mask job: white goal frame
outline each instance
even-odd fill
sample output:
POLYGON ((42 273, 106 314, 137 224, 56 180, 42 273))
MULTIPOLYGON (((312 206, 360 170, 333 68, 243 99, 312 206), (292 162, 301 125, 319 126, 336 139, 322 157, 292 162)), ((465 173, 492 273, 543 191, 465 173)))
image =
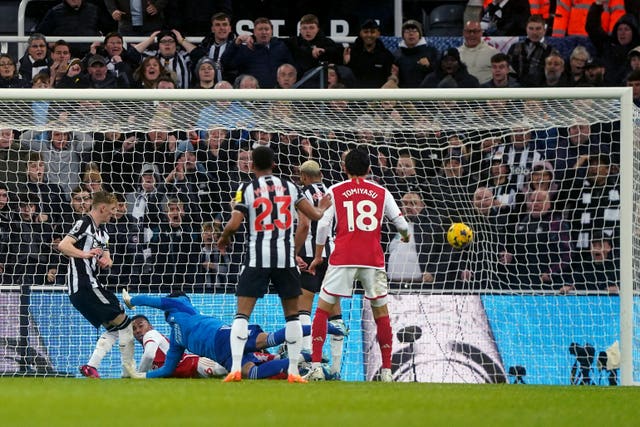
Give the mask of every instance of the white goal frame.
POLYGON ((639 385, 633 378, 633 350, 634 328, 633 305, 634 290, 633 257, 633 233, 634 151, 634 108, 631 88, 611 87, 607 88, 525 88, 503 89, 353 89, 300 89, 292 90, 270 89, 219 90, 185 89, 168 90, 94 89, 3 89, 0 93, 2 101, 69 100, 89 100, 147 101, 162 100, 173 101, 218 100, 311 101, 345 100, 356 101, 376 100, 417 101, 447 101, 506 99, 538 100, 547 99, 619 99, 621 107, 620 128, 621 157, 620 172, 621 202, 620 229, 626 231, 620 233, 621 246, 620 251, 620 344, 621 356, 620 375, 621 385, 639 385))

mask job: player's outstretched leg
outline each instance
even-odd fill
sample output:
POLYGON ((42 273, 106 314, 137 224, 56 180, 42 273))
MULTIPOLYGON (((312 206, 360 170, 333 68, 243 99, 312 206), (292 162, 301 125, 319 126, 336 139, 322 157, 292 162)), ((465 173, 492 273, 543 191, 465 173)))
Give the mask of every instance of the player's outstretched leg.
POLYGON ((132 326, 130 318, 127 316, 117 328, 122 365, 123 365, 123 377, 129 377, 128 372, 136 372, 136 364, 134 359, 135 341, 132 330, 132 326))
POLYGON ((118 333, 114 331, 106 331, 97 339, 96 346, 88 362, 80 367, 80 372, 83 376, 91 378, 100 378, 98 370, 102 361, 105 356, 112 348, 118 337, 118 333))

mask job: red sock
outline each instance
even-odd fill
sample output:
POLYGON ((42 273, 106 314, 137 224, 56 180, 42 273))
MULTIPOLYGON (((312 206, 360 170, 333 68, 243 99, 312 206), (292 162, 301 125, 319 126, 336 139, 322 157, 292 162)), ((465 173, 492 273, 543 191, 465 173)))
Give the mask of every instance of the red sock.
POLYGON ((312 324, 312 362, 322 362, 322 352, 324 343, 326 339, 328 318, 329 314, 328 312, 318 308, 315 313, 312 324))
POLYGON ((379 344, 381 352, 382 360, 382 368, 391 369, 392 339, 392 329, 390 324, 390 320, 389 316, 384 316, 376 319, 375 320, 377 327, 377 337, 379 344))

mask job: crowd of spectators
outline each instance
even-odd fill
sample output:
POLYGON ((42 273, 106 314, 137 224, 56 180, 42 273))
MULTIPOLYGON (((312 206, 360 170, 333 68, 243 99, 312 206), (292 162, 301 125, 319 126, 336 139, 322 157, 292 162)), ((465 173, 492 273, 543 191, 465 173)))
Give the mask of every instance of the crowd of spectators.
MULTIPOLYGON (((230 214, 237 184, 250 178, 250 151, 258 145, 271 145, 278 155, 278 172, 298 181, 298 166, 310 158, 320 162, 327 185, 345 178, 340 162, 348 149, 356 144, 371 147, 372 177, 394 191, 412 225, 414 238, 408 249, 388 236, 389 271, 395 287, 415 289, 500 289, 616 292, 617 280, 593 281, 604 265, 616 265, 619 258, 619 133, 615 123, 581 123, 540 133, 539 129, 511 128, 486 134, 435 128, 433 123, 424 123, 424 131, 398 137, 371 131, 370 123, 395 123, 400 131, 410 121, 415 129, 420 118, 412 105, 385 101, 372 106, 334 102, 320 113, 342 121, 337 128, 354 130, 310 134, 282 128, 295 113, 295 105, 275 102, 269 110, 279 130, 255 130, 252 103, 217 101, 206 106, 190 123, 174 123, 171 108, 162 104, 140 106, 152 117, 148 132, 64 132, 65 112, 49 111, 47 103, 32 104, 33 125, 47 125, 48 131, 0 129, 0 214, 2 218, 0 249, 1 284, 62 284, 65 268, 55 247, 77 218, 88 211, 92 192, 105 189, 119 194, 118 213, 112 225, 115 270, 108 278, 111 285, 191 289, 221 292, 230 291, 242 260, 243 242, 237 239, 229 252, 220 254, 212 243, 230 214), (469 224, 477 232, 473 250, 457 251, 446 245, 445 230, 455 220, 469 224), (22 271, 36 259, 39 271, 22 271), (344 109, 357 108, 358 114, 339 114, 344 109)), ((0 87, 101 88, 290 88, 301 79, 306 87, 319 87, 318 77, 304 78, 319 65, 328 63, 326 88, 582 86, 633 85, 635 102, 640 104, 640 31, 633 15, 622 15, 609 35, 601 27, 602 5, 598 1, 589 8, 586 29, 597 55, 578 45, 567 59, 545 43, 546 19, 531 14, 523 25, 526 37, 502 53, 481 38, 485 27, 478 19, 465 22, 462 45, 439 53, 424 36, 419 21, 405 21, 399 48, 391 53, 382 42, 379 22, 370 19, 363 22, 356 42, 346 48, 323 35, 318 17, 308 14, 300 18, 300 35, 286 39, 275 38, 269 18, 256 17, 253 34, 233 34, 230 14, 217 11, 210 20, 210 33, 195 45, 180 30, 164 26, 163 1, 148 1, 141 22, 125 1, 105 1, 119 30, 86 47, 58 40, 51 44, 46 37, 80 34, 66 22, 59 31, 55 24, 73 10, 84 13, 90 4, 79 0, 65 0, 54 17, 47 15, 39 33, 31 34, 26 55, 18 61, 5 54, 0 55, 0 87), (125 45, 125 35, 146 35, 144 42, 125 45)), ((93 20, 76 17, 73 25, 94 26, 93 20)), ((456 114, 443 105, 442 114, 456 114)))

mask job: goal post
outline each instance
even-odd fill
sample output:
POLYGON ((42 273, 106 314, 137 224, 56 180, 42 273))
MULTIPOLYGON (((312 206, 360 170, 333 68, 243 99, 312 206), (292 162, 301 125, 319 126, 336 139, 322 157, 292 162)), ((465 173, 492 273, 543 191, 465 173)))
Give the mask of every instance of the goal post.
MULTIPOLYGON (((100 186, 123 195, 133 226, 113 229, 116 268, 102 277, 112 290, 128 287, 131 293, 165 293, 174 289, 186 290, 203 313, 217 314, 230 324, 235 308, 234 287, 244 251, 241 234, 225 257, 208 243, 228 218, 234 190, 249 175, 249 152, 258 145, 269 144, 277 154, 276 172, 296 181, 303 161, 314 160, 320 165, 326 186, 345 178, 340 155, 360 145, 371 153, 372 179, 388 187, 412 224, 414 238, 408 249, 399 245, 391 229, 383 237, 390 291, 389 304, 394 335, 394 378, 398 381, 575 383, 606 383, 612 376, 619 385, 635 385, 640 381, 639 306, 640 236, 637 196, 640 190, 640 113, 633 105, 631 88, 517 88, 511 89, 380 89, 140 90, 8 89, 0 91, 0 132, 12 130, 11 143, 0 148, 4 163, 0 169, 0 195, 5 187, 10 199, 0 209, 7 212, 0 257, 3 269, 0 296, 8 308, 0 323, 0 356, 18 363, 0 363, 0 374, 74 375, 90 356, 96 331, 72 309, 64 291, 64 264, 52 241, 66 233, 81 210, 82 197, 100 186), (474 230, 474 241, 461 251, 450 248, 444 235, 451 222, 464 222, 474 230), (36 184, 35 163, 44 162, 47 187, 36 184), (156 188, 142 191, 145 173, 153 176, 156 188), (619 341, 619 369, 616 362, 614 341, 619 341), (590 251, 605 246, 603 259, 590 251), (171 208, 178 206, 179 219, 171 218, 171 208)), ((342 301, 343 317, 352 330, 344 346, 343 380, 376 380, 380 367, 372 316, 364 297, 357 292, 353 299, 342 301)), ((250 320, 271 331, 284 325, 280 313, 269 308, 276 300, 270 294, 250 320)), ((117 351, 103 361, 102 376, 120 376, 117 351)), ((168 332, 160 313, 146 312, 160 331, 168 332)))

